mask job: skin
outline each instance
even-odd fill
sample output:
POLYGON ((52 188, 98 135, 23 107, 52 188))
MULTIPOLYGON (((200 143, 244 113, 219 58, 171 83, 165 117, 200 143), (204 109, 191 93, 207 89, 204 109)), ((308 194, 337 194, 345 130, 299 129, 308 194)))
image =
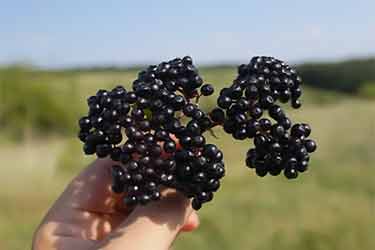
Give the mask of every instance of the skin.
POLYGON ((139 206, 132 210, 122 205, 123 196, 115 194, 110 190, 111 182, 110 168, 114 163, 108 159, 98 159, 75 177, 62 194, 50 209, 34 234, 33 250, 69 250, 73 249, 82 250, 151 250, 164 250, 169 249, 179 233, 192 231, 198 227, 199 221, 197 214, 191 207, 190 200, 172 190, 164 190, 160 201, 152 202, 146 206, 139 206))

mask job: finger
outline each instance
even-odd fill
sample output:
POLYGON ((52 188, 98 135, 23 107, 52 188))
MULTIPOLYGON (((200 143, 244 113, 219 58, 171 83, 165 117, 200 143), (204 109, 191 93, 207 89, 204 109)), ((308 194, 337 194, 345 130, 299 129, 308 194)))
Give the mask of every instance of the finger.
POLYGON ((182 232, 191 232, 195 230, 199 227, 200 223, 199 217, 197 213, 194 210, 190 215, 181 229, 182 232))
POLYGON ((93 249, 96 243, 96 241, 88 239, 84 240, 77 237, 73 237, 69 234, 65 235, 60 235, 53 233, 57 230, 60 230, 60 226, 55 223, 50 223, 43 226, 40 230, 35 236, 33 240, 32 247, 33 250, 64 250, 77 249, 84 250, 93 249))
POLYGON ((107 158, 105 159, 98 159, 91 164, 85 169, 75 178, 71 182, 57 202, 58 206, 64 207, 64 209, 69 208, 98 213, 115 213, 119 209, 124 209, 124 207, 120 207, 117 205, 122 203, 120 201, 124 196, 116 194, 111 191, 111 166, 115 163, 107 158))
POLYGON ((110 189, 111 181, 110 167, 114 163, 108 159, 101 159, 94 162, 84 170, 75 178, 71 182, 63 193, 48 212, 40 225, 51 223, 59 224, 59 231, 54 232, 57 236, 64 235, 85 239, 101 239, 121 223, 127 216, 129 212, 124 205, 120 206, 122 197, 123 196, 114 194, 110 189), (71 231, 73 225, 76 230, 71 231))
POLYGON ((153 202, 146 206, 138 206, 121 225, 100 243, 98 247, 99 249, 118 250, 126 248, 128 250, 145 250, 143 249, 164 250, 169 249, 177 235, 186 223, 192 212, 190 200, 179 193, 168 189, 167 194, 163 194, 163 199, 157 202, 153 202))

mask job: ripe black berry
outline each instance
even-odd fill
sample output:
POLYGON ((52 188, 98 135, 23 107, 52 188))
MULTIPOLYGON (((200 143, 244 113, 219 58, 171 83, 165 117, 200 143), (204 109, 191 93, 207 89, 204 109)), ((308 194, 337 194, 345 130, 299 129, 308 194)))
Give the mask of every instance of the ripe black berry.
POLYGON ((223 123, 225 119, 225 114, 223 110, 218 108, 213 109, 210 113, 210 117, 213 122, 218 123, 223 123))
POLYGON ((201 90, 202 95, 207 96, 212 95, 214 93, 214 89, 212 85, 210 84, 206 84, 202 86, 200 90, 201 90))
POLYGON ((79 121, 79 125, 81 130, 87 131, 90 130, 91 126, 92 127, 90 118, 88 117, 82 117, 79 121))
POLYGON ((218 106, 221 108, 225 109, 229 108, 232 103, 232 99, 227 96, 220 96, 218 100, 218 106))
POLYGON ((174 141, 170 140, 170 141, 165 142, 163 147, 165 152, 167 153, 171 153, 175 152, 176 148, 176 145, 174 141))
POLYGON ((298 177, 298 171, 294 168, 286 168, 284 171, 284 176, 285 174, 286 178, 290 179, 294 179, 298 177))
POLYGON ((306 140, 304 143, 304 144, 306 148, 307 152, 311 153, 315 151, 317 147, 315 141, 313 140, 306 140))

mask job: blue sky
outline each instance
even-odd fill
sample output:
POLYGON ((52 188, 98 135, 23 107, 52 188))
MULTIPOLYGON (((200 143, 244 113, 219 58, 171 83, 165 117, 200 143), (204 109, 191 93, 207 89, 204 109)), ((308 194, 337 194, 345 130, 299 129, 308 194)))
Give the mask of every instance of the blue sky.
POLYGON ((294 62, 306 60, 332 60, 350 57, 375 55, 375 0, 317 0, 311 1, 273 0, 263 1, 259 0, 213 1, 196 0, 184 1, 160 1, 124 0, 120 1, 102 0, 79 1, 67 0, 61 1, 41 0, 9 1, 0 0, 0 64, 23 61, 46 67, 59 67, 81 65, 122 64, 149 63, 187 54, 192 55, 198 64, 226 62, 246 62, 252 55, 270 55, 294 62))

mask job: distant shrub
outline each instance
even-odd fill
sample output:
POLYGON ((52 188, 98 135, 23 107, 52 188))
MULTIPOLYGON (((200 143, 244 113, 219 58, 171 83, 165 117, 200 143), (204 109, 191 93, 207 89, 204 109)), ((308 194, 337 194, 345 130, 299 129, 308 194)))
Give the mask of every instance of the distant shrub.
POLYGON ((323 90, 304 86, 304 95, 303 93, 302 99, 303 103, 307 103, 317 105, 325 105, 336 104, 341 101, 347 98, 350 98, 350 96, 341 92, 330 90, 323 90))
POLYGON ((22 137, 27 129, 31 129, 36 132, 45 133, 53 131, 61 133, 71 133, 74 129, 76 122, 77 113, 75 104, 77 100, 74 81, 66 84, 61 84, 53 83, 53 77, 46 74, 37 73, 29 69, 16 67, 0 70, 0 128, 8 130, 17 137, 22 137))
POLYGON ((358 94, 359 96, 364 97, 370 99, 375 99, 375 81, 373 82, 367 82, 361 85, 360 90, 359 88, 358 94))
POLYGON ((313 87, 318 87, 318 88, 335 90, 352 93, 358 91, 361 86, 361 84, 370 81, 375 81, 375 58, 370 59, 352 60, 335 63, 310 63, 297 66, 298 71, 302 76, 303 80, 313 87))

